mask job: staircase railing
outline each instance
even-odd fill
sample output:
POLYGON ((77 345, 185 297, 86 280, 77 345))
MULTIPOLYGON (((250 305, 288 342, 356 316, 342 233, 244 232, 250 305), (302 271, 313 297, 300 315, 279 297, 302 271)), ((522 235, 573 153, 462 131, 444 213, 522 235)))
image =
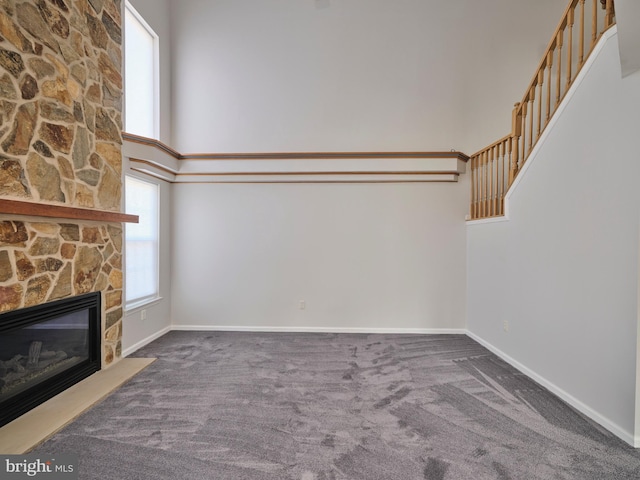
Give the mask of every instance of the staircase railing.
POLYGON ((530 153, 603 33, 615 23, 614 0, 571 0, 521 101, 515 105, 512 115, 512 130, 510 134, 472 155, 469 162, 471 169, 471 197, 470 216, 472 220, 504 215, 504 198, 509 188, 524 165, 530 153))

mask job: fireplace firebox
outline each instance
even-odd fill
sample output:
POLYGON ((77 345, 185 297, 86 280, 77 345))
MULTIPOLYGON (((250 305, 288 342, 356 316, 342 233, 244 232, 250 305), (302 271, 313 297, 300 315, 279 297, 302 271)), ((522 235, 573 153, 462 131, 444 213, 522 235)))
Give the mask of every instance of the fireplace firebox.
POLYGON ((100 331, 101 315, 100 292, 95 292, 7 312, 0 314, 0 426, 4 425, 97 371, 100 370, 100 331))

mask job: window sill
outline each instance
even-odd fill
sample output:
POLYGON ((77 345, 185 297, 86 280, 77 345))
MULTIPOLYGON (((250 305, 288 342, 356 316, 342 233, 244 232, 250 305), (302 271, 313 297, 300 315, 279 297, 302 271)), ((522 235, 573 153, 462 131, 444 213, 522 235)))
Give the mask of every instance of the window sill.
POLYGON ((135 313, 143 309, 160 303, 164 298, 159 296, 153 298, 147 299, 125 306, 124 313, 125 316, 135 313))

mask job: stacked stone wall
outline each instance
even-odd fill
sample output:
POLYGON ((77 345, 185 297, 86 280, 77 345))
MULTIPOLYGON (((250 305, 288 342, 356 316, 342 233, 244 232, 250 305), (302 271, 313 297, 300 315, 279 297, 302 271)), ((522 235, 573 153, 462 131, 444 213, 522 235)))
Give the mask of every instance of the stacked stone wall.
MULTIPOLYGON (((121 139, 122 121, 122 33, 121 0, 0 0, 0 198, 119 212, 121 205, 122 173, 121 139)), ((122 226, 116 223, 106 224, 60 220, 51 221, 14 217, 0 218, 0 311, 7 311, 93 291, 102 291, 104 364, 108 364, 120 356, 122 325, 122 226)))

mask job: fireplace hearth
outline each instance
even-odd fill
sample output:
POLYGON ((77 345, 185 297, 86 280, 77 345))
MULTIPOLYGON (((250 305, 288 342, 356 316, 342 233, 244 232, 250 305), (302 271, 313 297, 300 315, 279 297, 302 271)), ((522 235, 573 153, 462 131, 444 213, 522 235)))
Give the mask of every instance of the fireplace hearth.
POLYGON ((100 369, 100 292, 95 292, 0 314, 0 426, 2 426, 100 369))

